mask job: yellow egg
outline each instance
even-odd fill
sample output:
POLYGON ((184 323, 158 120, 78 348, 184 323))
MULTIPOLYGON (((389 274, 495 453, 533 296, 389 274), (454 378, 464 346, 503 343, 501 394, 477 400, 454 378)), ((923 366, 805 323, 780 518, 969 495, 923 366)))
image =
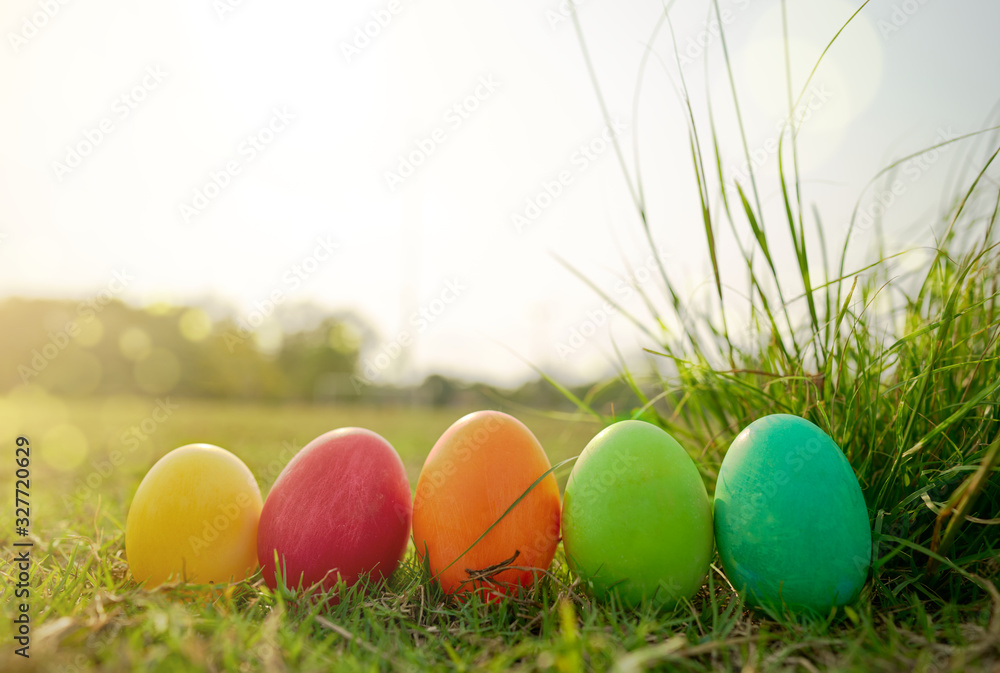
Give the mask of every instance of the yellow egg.
POLYGON ((261 493, 251 471, 238 457, 226 450, 209 444, 192 444, 175 449, 161 458, 144 477, 138 488, 128 513, 126 524, 126 552, 132 578, 150 588, 172 579, 200 583, 238 581, 253 573, 257 569, 256 536, 262 505, 261 493))

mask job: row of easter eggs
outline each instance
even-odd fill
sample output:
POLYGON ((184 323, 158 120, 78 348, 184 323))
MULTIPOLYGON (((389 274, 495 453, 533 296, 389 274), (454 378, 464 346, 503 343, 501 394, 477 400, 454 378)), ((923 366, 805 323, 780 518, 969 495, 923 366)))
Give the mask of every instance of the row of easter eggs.
POLYGON ((480 411, 461 418, 442 435, 426 458, 413 499, 401 459, 390 444, 374 432, 353 427, 323 434, 299 451, 278 476, 265 502, 249 469, 233 453, 200 443, 175 449, 159 460, 140 483, 126 519, 126 551, 132 576, 150 588, 173 578, 205 583, 244 579, 261 567, 267 585, 335 589, 339 581, 351 586, 359 577, 386 578, 397 568, 411 536, 419 559, 448 594, 480 593, 486 600, 531 585, 550 565, 561 537, 569 566, 592 594, 602 599, 615 595, 627 607, 648 601, 667 606, 688 599, 703 586, 716 546, 729 582, 756 605, 822 613, 855 599, 864 583, 870 563, 871 539, 868 514, 855 474, 840 449, 823 431, 801 417, 769 415, 752 423, 732 442, 719 472, 713 507, 694 461, 670 434, 644 421, 620 421, 603 430, 586 446, 572 470, 562 499, 547 456, 530 430, 514 417, 495 411, 480 411))

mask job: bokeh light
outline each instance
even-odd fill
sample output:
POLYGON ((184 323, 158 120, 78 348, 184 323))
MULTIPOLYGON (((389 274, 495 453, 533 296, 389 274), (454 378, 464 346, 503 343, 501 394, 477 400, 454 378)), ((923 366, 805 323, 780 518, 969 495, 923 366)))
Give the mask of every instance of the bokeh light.
MULTIPOLYGON (((808 151, 800 151, 800 159, 806 167, 822 164, 840 147, 850 124, 863 114, 878 92, 883 72, 883 43, 869 17, 863 13, 854 19, 822 61, 812 80, 796 114, 805 133, 802 141, 808 144, 808 151), (804 107, 812 99, 812 109, 807 112, 804 107)), ((760 16, 735 66, 741 82, 750 93, 750 101, 771 120, 783 121, 788 115, 788 95, 785 74, 785 43, 782 31, 781 5, 775 4, 760 16)), ((835 32, 857 8, 844 0, 829 0, 823 3, 811 3, 808 7, 808 20, 802 20, 794 6, 788 9, 789 32, 788 51, 790 56, 793 99, 800 94, 812 69, 835 32)))
POLYGON ((123 356, 128 359, 137 362, 148 358, 152 350, 152 341, 149 335, 145 330, 135 327, 130 327, 123 332, 119 338, 119 348, 123 356))
POLYGON ((267 320, 253 334, 253 338, 256 345, 260 350, 266 353, 276 353, 281 347, 284 340, 284 334, 280 324, 273 320, 267 320))
POLYGON ((179 321, 179 328, 182 336, 190 341, 195 342, 203 341, 211 334, 212 324, 208 315, 201 309, 193 308, 187 310, 181 314, 179 321))

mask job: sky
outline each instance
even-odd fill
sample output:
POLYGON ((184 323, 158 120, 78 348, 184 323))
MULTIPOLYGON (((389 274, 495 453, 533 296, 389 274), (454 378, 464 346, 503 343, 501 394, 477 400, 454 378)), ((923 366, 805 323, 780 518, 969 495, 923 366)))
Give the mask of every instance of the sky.
MULTIPOLYGON (((332 314, 355 313, 374 331, 364 359, 384 381, 409 381, 432 372, 511 385, 529 378, 532 364, 567 381, 584 381, 608 371, 613 339, 630 355, 651 344, 558 260, 564 260, 629 309, 639 306, 633 282, 661 298, 650 255, 612 139, 619 141, 631 181, 640 170, 655 246, 689 301, 709 300, 711 271, 690 163, 685 116, 676 91, 682 73, 704 138, 710 95, 728 179, 747 183, 719 24, 729 53, 749 151, 758 167, 765 210, 777 212, 774 143, 787 112, 780 3, 775 0, 719 0, 721 23, 712 17, 709 2, 676 1, 669 9, 680 65, 666 27, 649 40, 665 4, 651 1, 577 0, 576 9, 612 124, 605 123, 565 1, 478 3, 441 0, 276 3, 262 0, 179 0, 170 3, 61 0, 5 0, 0 12, 0 296, 88 298, 113 286, 120 299, 139 305, 161 302, 225 305, 275 345, 275 310, 310 301, 332 314), (636 104, 636 80, 645 54, 650 55, 636 104)), ((993 0, 871 0, 828 52, 807 90, 798 151, 808 204, 816 204, 830 240, 841 242, 856 201, 869 208, 879 191, 864 186, 889 161, 990 124, 998 101, 1000 5, 993 0)), ((958 145, 908 169, 885 217, 885 235, 901 249, 931 242, 945 189, 971 145, 958 145)), ((830 38, 859 6, 859 2, 788 0, 791 79, 797 93, 830 38)), ((742 283, 736 239, 720 232, 723 277, 738 303, 742 283)), ((875 232, 863 226, 850 252, 860 264, 871 251, 875 232)), ((775 244, 780 273, 794 273, 788 241, 775 244)))

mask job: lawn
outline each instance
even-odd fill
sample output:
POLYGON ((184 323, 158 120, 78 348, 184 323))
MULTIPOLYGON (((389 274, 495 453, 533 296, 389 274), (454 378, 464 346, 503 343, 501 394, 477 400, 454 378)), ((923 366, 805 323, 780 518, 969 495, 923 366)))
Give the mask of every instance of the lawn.
MULTIPOLYGON (((130 398, 72 400, 33 395, 3 398, 0 410, 12 444, 14 433, 27 433, 35 450, 32 479, 34 561, 31 568, 33 623, 30 661, 12 655, 12 565, 5 565, 2 626, 3 670, 81 671, 96 670, 209 670, 213 671, 507 669, 572 671, 593 669, 642 670, 651 666, 700 670, 812 670, 827 667, 862 670, 966 670, 1000 664, 1000 597, 981 592, 966 606, 903 589, 898 606, 878 608, 868 588, 857 605, 822 619, 773 618, 744 608, 717 568, 692 603, 664 613, 648 607, 633 611, 591 601, 569 574, 560 552, 550 574, 534 591, 498 604, 458 603, 441 595, 414 561, 412 550, 388 586, 352 594, 334 608, 268 590, 258 575, 245 582, 214 590, 178 587, 145 592, 128 578, 124 549, 124 521, 130 499, 149 464, 171 448, 193 441, 213 442, 239 454, 259 478, 264 492, 295 450, 314 436, 334 427, 357 425, 376 429, 398 448, 414 485, 423 458, 439 434, 465 411, 458 409, 386 408, 253 404, 184 399, 170 400, 171 411, 133 451, 122 435, 152 416, 157 400, 130 398), (74 469, 67 465, 80 456, 53 452, 52 439, 82 437, 90 449, 74 469), (101 465, 116 448, 126 454, 121 466, 111 471, 101 465)), ((591 418, 575 421, 521 413, 555 461, 577 454, 600 426, 591 418)), ((12 524, 5 510, 3 545, 10 550, 12 524)))

